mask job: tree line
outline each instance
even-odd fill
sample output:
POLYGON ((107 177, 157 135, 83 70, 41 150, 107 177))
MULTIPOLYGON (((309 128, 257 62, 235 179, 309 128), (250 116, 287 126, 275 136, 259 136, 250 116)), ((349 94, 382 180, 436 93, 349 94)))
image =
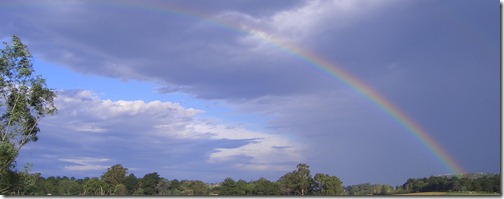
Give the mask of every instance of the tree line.
POLYGON ((73 177, 57 177, 51 176, 46 178, 42 177, 40 173, 31 174, 26 166, 24 171, 16 172, 10 172, 7 178, 0 183, 0 187, 3 187, 10 191, 3 194, 8 195, 169 195, 182 196, 195 195, 199 196, 210 195, 231 195, 235 196, 244 195, 332 195, 343 195, 344 191, 341 181, 335 176, 331 176, 326 174, 318 173, 313 178, 310 174, 309 166, 305 164, 298 164, 297 169, 282 176, 279 180, 272 182, 262 177, 257 180, 247 182, 241 179, 236 181, 231 178, 225 178, 223 182, 210 184, 199 180, 170 180, 163 178, 156 172, 146 174, 140 178, 136 177, 133 173, 128 173, 128 169, 119 164, 109 167, 100 177, 86 177, 82 179, 77 179, 73 177))
POLYGON ((473 174, 446 176, 433 176, 426 178, 408 179, 403 185, 395 186, 384 184, 374 184, 366 183, 343 187, 341 181, 338 177, 320 173, 311 176, 309 166, 305 164, 298 164, 296 169, 283 175, 276 181, 270 181, 262 177, 257 180, 246 181, 242 179, 236 180, 229 177, 218 183, 206 183, 200 180, 182 180, 162 178, 157 172, 147 173, 140 179, 119 163, 107 169, 100 177, 88 177, 77 179, 73 177, 59 176, 42 177, 40 173, 30 173, 28 166, 22 171, 10 173, 7 180, 2 180, 0 186, 10 191, 4 195, 85 195, 144 195, 189 196, 219 195, 224 196, 292 196, 297 195, 320 196, 348 195, 352 196, 365 195, 388 195, 421 192, 465 192, 472 191, 477 192, 500 193, 500 174, 473 174))
POLYGON ((467 174, 465 175, 441 176, 432 176, 428 178, 420 178, 414 179, 410 178, 402 187, 402 191, 407 193, 416 192, 464 192, 470 191, 474 192, 501 193, 501 178, 500 174, 467 174))
POLYGON ((353 185, 345 187, 345 190, 348 195, 381 195, 402 194, 424 192, 459 192, 463 193, 467 192, 486 193, 501 193, 501 174, 490 174, 474 173, 472 174, 453 175, 437 176, 433 176, 421 178, 410 178, 402 185, 394 186, 383 184, 372 184, 368 183, 353 185))

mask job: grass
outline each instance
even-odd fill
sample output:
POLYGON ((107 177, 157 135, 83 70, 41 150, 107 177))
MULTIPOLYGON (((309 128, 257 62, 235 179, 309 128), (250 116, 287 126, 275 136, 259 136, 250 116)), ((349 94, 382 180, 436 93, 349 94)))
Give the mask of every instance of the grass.
POLYGON ((433 196, 442 195, 446 195, 449 193, 447 192, 416 192, 418 193, 413 193, 401 194, 397 194, 395 195, 410 196, 422 196, 435 195, 433 196))
POLYGON ((465 196, 469 195, 474 196, 479 196, 483 195, 490 196, 499 196, 500 194, 501 193, 496 193, 478 192, 419 192, 417 193, 400 194, 396 194, 396 195, 407 196, 438 196, 442 195, 459 196, 465 196))
POLYGON ((493 196, 497 196, 501 195, 500 193, 496 193, 480 192, 448 192, 447 196, 448 195, 460 196, 465 195, 482 195, 493 196))

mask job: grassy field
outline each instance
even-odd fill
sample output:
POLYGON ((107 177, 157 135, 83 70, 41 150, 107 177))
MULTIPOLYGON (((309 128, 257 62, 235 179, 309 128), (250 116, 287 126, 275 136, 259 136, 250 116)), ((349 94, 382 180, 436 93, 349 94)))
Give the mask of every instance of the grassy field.
POLYGON ((496 196, 500 195, 499 193, 495 193, 477 192, 419 192, 417 193, 400 194, 396 194, 396 195, 407 196, 438 196, 442 195, 461 196, 468 196, 466 195, 475 196, 479 196, 483 195, 488 196, 496 196))
POLYGON ((446 195, 449 193, 447 192, 417 192, 419 193, 415 193, 401 194, 397 194, 395 195, 411 196, 420 196, 441 195, 446 195))
POLYGON ((496 193, 480 192, 448 192, 447 195, 462 196, 464 195, 479 196, 477 195, 482 196, 482 195, 489 196, 499 196, 500 194, 501 193, 496 193))

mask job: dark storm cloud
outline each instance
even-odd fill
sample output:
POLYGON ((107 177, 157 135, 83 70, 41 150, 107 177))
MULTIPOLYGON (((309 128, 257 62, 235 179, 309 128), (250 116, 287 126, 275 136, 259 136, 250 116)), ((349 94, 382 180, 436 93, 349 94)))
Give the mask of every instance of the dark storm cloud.
POLYGON ((317 88, 315 77, 306 77, 299 67, 300 63, 294 63, 284 58, 272 57, 252 50, 250 46, 241 45, 237 40, 245 35, 216 26, 198 27, 200 22, 169 13, 155 13, 118 6, 100 6, 94 3, 77 2, 58 4, 30 4, 22 8, 28 13, 21 16, 19 12, 4 13, 3 22, 13 25, 2 28, 2 35, 13 33, 21 35, 30 45, 36 55, 50 61, 59 63, 81 72, 123 79, 135 79, 156 81, 166 85, 171 89, 175 88, 194 93, 199 97, 224 99, 237 98, 252 98, 263 95, 280 95, 295 92, 306 92, 317 88))

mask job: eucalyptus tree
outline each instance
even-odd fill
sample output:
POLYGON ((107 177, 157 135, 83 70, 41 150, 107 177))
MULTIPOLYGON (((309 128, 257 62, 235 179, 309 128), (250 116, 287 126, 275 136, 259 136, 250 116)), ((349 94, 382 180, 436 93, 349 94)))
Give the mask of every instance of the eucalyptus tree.
MULTIPOLYGON (((101 177, 102 180, 109 185, 109 192, 110 192, 114 191, 117 185, 122 184, 124 185, 124 181, 126 178, 127 171, 128 169, 123 167, 121 164, 117 164, 113 166, 107 169, 107 170, 101 177)), ((121 190, 121 187, 117 189, 121 190)))
MULTIPOLYGON (((33 58, 26 45, 22 43, 19 37, 13 35, 11 45, 4 41, 4 47, 1 51, 0 62, 0 179, 6 179, 12 168, 21 148, 26 144, 30 142, 34 142, 38 140, 37 135, 40 131, 38 124, 43 117, 54 114, 57 110, 53 102, 56 96, 55 92, 47 87, 46 82, 41 76, 36 74, 33 68, 33 58)), ((5 187, 0 187, 0 193, 6 193, 5 187)))
POLYGON ((309 189, 313 181, 313 180, 310 174, 309 166, 305 164, 302 163, 297 165, 297 169, 284 175, 278 180, 282 194, 285 195, 304 195, 308 193, 308 189, 309 189))

